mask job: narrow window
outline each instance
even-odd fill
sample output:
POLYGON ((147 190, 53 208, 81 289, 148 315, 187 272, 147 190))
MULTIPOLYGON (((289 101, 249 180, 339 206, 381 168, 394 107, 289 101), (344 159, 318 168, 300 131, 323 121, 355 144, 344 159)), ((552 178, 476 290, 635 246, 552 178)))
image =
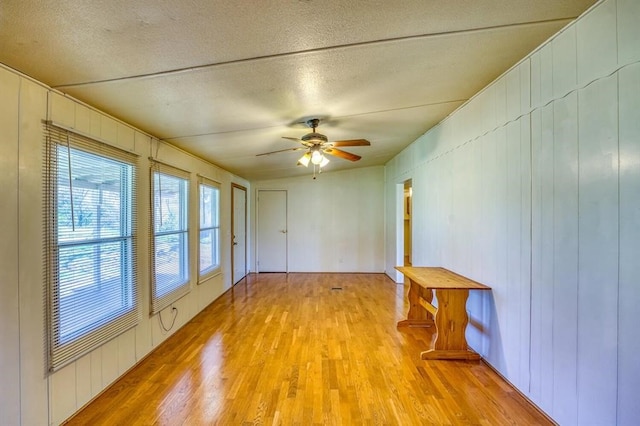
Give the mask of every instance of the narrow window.
POLYGON ((199 283, 208 278, 218 271, 220 267, 219 243, 220 239, 219 210, 219 184, 200 176, 199 191, 200 198, 199 204, 199 283))
POLYGON ((157 313, 187 293, 190 289, 188 237, 188 218, 189 212, 188 205, 189 173, 161 164, 155 163, 152 170, 152 188, 153 196, 152 215, 153 237, 152 241, 153 269, 151 311, 157 313))

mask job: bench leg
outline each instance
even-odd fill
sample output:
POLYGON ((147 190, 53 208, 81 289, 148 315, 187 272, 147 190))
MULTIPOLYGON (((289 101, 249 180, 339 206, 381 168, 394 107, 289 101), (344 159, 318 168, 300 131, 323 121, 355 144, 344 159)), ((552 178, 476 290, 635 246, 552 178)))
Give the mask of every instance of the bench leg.
POLYGON ((431 289, 426 289, 408 278, 410 285, 408 293, 409 309, 406 320, 399 321, 396 327, 431 327, 434 323, 434 318, 420 303, 421 298, 431 303, 433 299, 433 293, 431 289))
POLYGON ((438 302, 438 307, 435 320, 437 335, 432 349, 421 353, 421 359, 449 359, 476 360, 480 359, 480 355, 468 349, 465 332, 468 321, 468 315, 466 311, 466 303, 468 296, 468 290, 460 289, 439 289, 435 291, 438 302))

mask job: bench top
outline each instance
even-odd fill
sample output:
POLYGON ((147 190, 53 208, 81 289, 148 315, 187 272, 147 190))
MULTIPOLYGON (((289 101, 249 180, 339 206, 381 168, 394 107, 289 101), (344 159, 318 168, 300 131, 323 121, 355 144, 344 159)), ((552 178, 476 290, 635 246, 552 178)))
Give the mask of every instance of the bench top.
POLYGON ((491 288, 485 285, 472 280, 441 267, 424 267, 402 266, 397 266, 396 269, 418 285, 428 289, 465 289, 490 290, 491 288))

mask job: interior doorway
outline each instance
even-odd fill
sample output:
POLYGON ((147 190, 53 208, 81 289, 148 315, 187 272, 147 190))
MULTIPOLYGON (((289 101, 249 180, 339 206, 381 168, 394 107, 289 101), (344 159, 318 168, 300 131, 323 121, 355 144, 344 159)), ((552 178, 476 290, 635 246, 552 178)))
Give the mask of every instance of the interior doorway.
POLYGON ((232 211, 232 237, 231 242, 232 246, 231 255, 232 285, 234 285, 246 276, 246 263, 247 259, 246 252, 246 236, 247 196, 247 192, 246 188, 240 185, 232 183, 231 205, 232 211))
POLYGON ((412 266, 412 191, 412 182, 411 179, 405 181, 403 185, 403 266, 412 266))

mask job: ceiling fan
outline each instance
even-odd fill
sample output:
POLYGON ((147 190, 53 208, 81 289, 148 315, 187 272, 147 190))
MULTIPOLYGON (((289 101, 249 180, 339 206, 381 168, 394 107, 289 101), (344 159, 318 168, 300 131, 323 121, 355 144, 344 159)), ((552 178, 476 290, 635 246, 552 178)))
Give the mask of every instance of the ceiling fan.
POLYGON ((313 163, 315 173, 316 165, 320 170, 331 161, 324 155, 326 154, 354 162, 362 158, 357 155, 337 148, 339 147, 358 146, 370 146, 370 141, 363 139, 345 140, 329 142, 326 136, 315 131, 321 119, 313 118, 306 121, 307 126, 312 128, 312 132, 305 135, 300 138, 282 137, 299 142, 302 146, 258 154, 257 156, 269 155, 282 152, 307 150, 303 156, 298 160, 297 165, 308 167, 309 163, 313 163))

